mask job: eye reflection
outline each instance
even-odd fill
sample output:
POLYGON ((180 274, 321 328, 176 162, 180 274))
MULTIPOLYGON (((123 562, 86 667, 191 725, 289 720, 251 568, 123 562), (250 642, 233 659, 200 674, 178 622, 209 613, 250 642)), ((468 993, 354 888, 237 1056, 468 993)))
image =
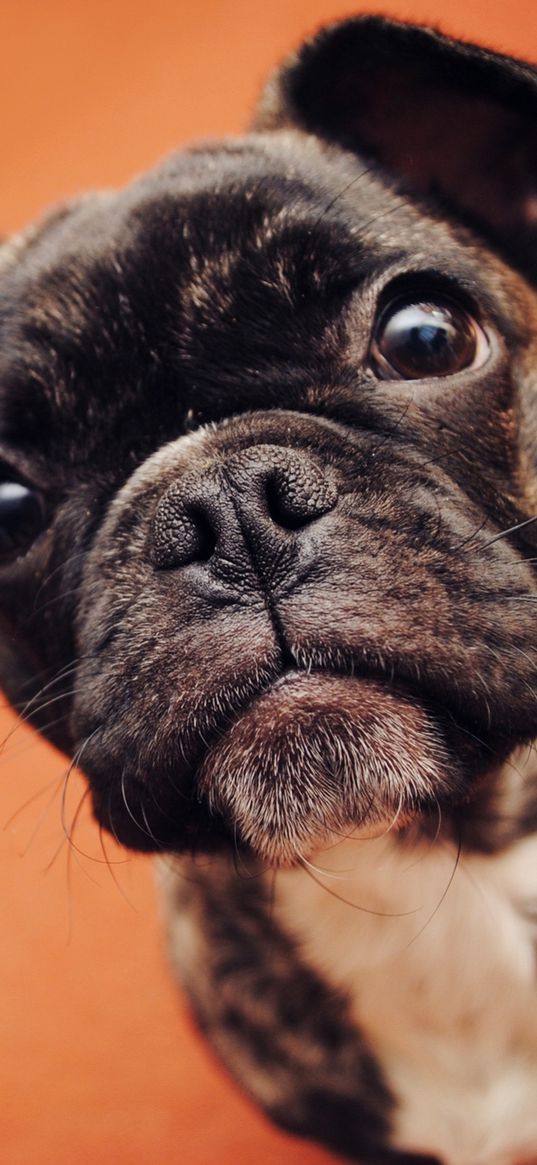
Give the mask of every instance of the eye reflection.
POLYGON ((6 561, 26 551, 44 527, 44 515, 42 501, 38 492, 18 482, 6 481, 0 483, 0 561, 6 561))
POLYGON ((399 379, 412 380, 451 376, 465 369, 480 367, 489 355, 489 344, 484 332, 467 310, 453 301, 440 298, 409 301, 399 298, 388 306, 381 314, 371 349, 372 362, 377 375, 383 379, 399 379))

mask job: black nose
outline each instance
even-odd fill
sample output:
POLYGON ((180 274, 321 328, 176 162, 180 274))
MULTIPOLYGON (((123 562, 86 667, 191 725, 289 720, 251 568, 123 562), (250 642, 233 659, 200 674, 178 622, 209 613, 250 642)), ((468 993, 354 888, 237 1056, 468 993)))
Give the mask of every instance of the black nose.
POLYGON ((335 507, 338 495, 335 485, 324 469, 306 452, 269 445, 258 445, 234 454, 224 462, 213 464, 199 473, 188 474, 168 488, 159 501, 152 525, 150 556, 154 565, 160 569, 184 566, 194 562, 206 562, 214 556, 235 556, 238 538, 253 553, 260 549, 264 556, 291 532, 299 532, 335 507))

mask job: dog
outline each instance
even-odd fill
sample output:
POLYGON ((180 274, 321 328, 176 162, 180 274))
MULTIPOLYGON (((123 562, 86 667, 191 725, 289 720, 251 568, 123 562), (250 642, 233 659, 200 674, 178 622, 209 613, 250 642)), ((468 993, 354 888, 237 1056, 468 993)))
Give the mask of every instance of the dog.
POLYGON ((426 29, 363 16, 325 28, 275 71, 246 136, 188 147, 121 191, 93 194, 61 206, 0 250, 0 558, 1 676, 8 698, 87 775, 97 822, 128 847, 157 854, 173 966, 207 1038, 244 1088, 279 1125, 361 1163, 445 1162, 449 1165, 520 1165, 537 1160, 537 759, 531 745, 537 733, 537 69, 426 29))

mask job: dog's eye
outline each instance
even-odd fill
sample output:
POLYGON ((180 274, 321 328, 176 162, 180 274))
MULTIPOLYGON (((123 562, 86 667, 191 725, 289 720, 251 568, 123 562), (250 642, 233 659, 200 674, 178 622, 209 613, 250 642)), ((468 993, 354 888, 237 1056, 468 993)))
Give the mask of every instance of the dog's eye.
POLYGON ((44 509, 39 492, 19 482, 11 481, 0 481, 0 562, 9 561, 26 551, 44 527, 44 509))
POLYGON ((399 299, 389 305, 381 314, 371 348, 372 363, 380 378, 409 380, 449 376, 466 369, 480 367, 487 359, 489 348, 487 337, 477 322, 464 307, 448 299, 440 298, 410 301, 399 299))

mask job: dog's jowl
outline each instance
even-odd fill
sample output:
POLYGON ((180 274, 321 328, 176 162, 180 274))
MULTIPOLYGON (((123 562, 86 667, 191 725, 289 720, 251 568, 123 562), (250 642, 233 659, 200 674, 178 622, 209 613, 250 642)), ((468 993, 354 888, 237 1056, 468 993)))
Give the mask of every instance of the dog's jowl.
POLYGON ((268 82, 251 133, 181 152, 119 193, 96 194, 66 205, 0 251, 0 579, 2 680, 8 696, 87 773, 97 821, 128 846, 167 855, 160 865, 173 964, 207 1036, 241 1084, 277 1122, 358 1162, 442 1161, 450 1165, 518 1165, 537 1160, 537 759, 532 751, 537 719, 537 70, 421 29, 366 17, 329 28, 305 46, 268 82))

